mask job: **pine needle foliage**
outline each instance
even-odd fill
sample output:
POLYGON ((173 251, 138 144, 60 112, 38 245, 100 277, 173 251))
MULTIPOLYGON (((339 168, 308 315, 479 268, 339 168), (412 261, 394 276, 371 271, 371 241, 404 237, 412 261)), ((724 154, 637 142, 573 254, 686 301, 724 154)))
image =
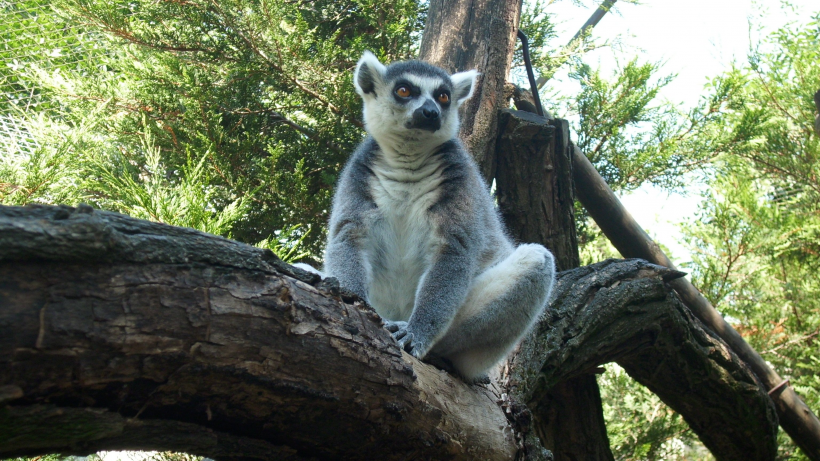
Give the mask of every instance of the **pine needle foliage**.
MULTIPOLYGON (((594 71, 581 68, 577 73, 581 82, 579 143, 615 190, 629 190, 645 181, 668 187, 677 187, 687 171, 698 171, 710 186, 698 216, 683 229, 695 260, 688 267, 694 282, 756 350, 786 378, 816 414, 820 413, 820 379, 816 371, 820 363, 820 287, 816 275, 820 265, 820 139, 812 130, 817 111, 812 97, 820 88, 820 13, 814 13, 808 23, 791 23, 768 35, 751 51, 747 62, 712 80, 701 103, 691 111, 676 114, 667 107, 653 109, 643 103, 663 80, 647 80, 646 68, 631 61, 625 68, 634 68, 611 79, 604 79, 594 71), (621 115, 626 123, 619 123, 598 114, 621 115), (636 149, 628 147, 636 142, 644 147, 636 149), (651 111, 633 110, 644 106, 651 111)), ((711 459, 679 416, 667 408, 658 399, 613 366, 599 379, 608 431, 616 460, 687 459, 711 459)), ((587 235, 584 256, 590 260, 612 255, 612 249, 601 241, 595 229, 582 227, 581 240, 587 235)), ((782 431, 779 436, 778 460, 808 460, 782 431)))
MULTIPOLYGON (((786 378, 816 414, 820 413, 820 380, 816 371, 820 365, 820 282, 816 276, 820 263, 820 140, 812 128, 817 110, 811 96, 820 89, 820 11, 806 24, 788 24, 765 39, 750 54, 748 65, 737 68, 716 80, 716 86, 731 85, 740 89, 731 97, 714 126, 715 130, 730 134, 723 143, 717 144, 719 154, 710 186, 697 219, 691 221, 685 229, 693 255, 693 280, 752 346, 786 378)), ((808 460, 781 431, 779 459, 808 460)))
POLYGON ((682 416, 669 408, 659 398, 646 388, 634 382, 619 365, 613 363, 606 365, 606 372, 598 377, 610 445, 615 459, 622 461, 655 460, 708 461, 715 460, 690 429, 682 416))
POLYGON ((34 152, 12 148, 0 164, 0 202, 5 203, 88 203, 143 218, 191 227, 253 243, 274 237, 277 230, 301 224, 306 232, 299 240, 308 255, 319 256, 333 188, 341 166, 363 136, 359 98, 353 93, 352 70, 360 54, 368 48, 387 61, 411 58, 422 25, 423 9, 417 1, 193 1, 184 2, 60 0, 39 11, 36 21, 56 28, 65 23, 84 31, 79 46, 106 50, 76 64, 74 68, 54 67, 33 58, 26 71, 5 85, 33 85, 50 106, 38 120, 23 120, 26 136, 33 137, 34 152))

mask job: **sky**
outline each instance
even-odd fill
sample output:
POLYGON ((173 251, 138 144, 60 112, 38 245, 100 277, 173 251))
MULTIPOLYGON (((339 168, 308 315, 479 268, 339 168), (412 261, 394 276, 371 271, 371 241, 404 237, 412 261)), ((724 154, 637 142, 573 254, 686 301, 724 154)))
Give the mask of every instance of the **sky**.
MULTIPOLYGON (((635 5, 619 1, 594 29, 593 34, 597 39, 621 42, 623 48, 616 53, 610 48, 594 50, 584 58, 587 63, 600 66, 605 73, 617 67, 616 54, 623 63, 638 55, 641 61, 662 62, 661 75, 677 74, 677 78, 660 92, 660 97, 688 108, 696 105, 708 80, 729 68, 732 62, 745 63, 751 43, 757 43, 762 35, 779 28, 791 21, 806 22, 813 11, 820 10, 820 1, 793 0, 794 11, 781 9, 779 0, 690 0, 683 2, 664 0, 643 0, 643 4, 635 5), (750 32, 750 21, 764 29, 750 32)), ((683 220, 695 218, 701 194, 707 186, 691 182, 686 196, 675 193, 669 194, 649 185, 621 198, 624 205, 651 236, 670 249, 672 259, 678 265, 691 259, 685 247, 679 243, 681 235, 677 224, 683 220)), ((600 2, 584 1, 584 5, 576 5, 570 0, 560 0, 548 7, 558 21, 559 43, 566 43, 583 24, 600 2)), ((565 72, 555 75, 558 80, 565 72)))

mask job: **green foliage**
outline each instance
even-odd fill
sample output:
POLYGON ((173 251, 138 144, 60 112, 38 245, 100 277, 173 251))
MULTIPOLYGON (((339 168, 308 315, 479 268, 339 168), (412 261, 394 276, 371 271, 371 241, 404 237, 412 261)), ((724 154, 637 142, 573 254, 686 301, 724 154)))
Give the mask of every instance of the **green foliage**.
POLYGON ((615 459, 623 461, 640 460, 709 460, 714 459, 698 440, 681 416, 670 409, 647 389, 635 383, 622 368, 615 364, 607 364, 605 373, 598 377, 609 439, 615 459))
MULTIPOLYGON (((580 83, 581 91, 575 98, 559 102, 558 111, 564 111, 577 135, 576 144, 589 159, 614 191, 623 192, 634 190, 647 183, 668 189, 682 187, 687 173, 703 168, 715 155, 714 145, 726 135, 711 126, 730 96, 738 87, 724 84, 718 87, 714 95, 703 100, 697 107, 686 113, 667 102, 658 99, 658 92, 672 80, 674 76, 657 77, 660 66, 650 63, 640 64, 634 58, 608 78, 586 65, 581 65, 569 75, 580 83)), ((586 245, 594 245, 600 234, 592 225, 585 211, 579 204, 576 208, 579 241, 583 252, 586 245)))
MULTIPOLYGON (((672 80, 674 76, 659 76, 660 64, 640 63, 634 58, 607 77, 583 62, 583 54, 591 49, 610 44, 597 44, 589 33, 570 48, 555 45, 554 20, 546 8, 551 2, 535 0, 524 3, 520 28, 529 36, 533 66, 540 75, 549 77, 565 62, 572 69, 568 76, 580 85, 579 94, 555 94, 550 84, 541 90, 541 98, 557 116, 568 119, 577 137, 576 144, 588 157, 614 191, 631 191, 648 182, 663 188, 676 188, 684 185, 684 175, 703 167, 715 156, 711 145, 720 139, 710 126, 731 93, 737 88, 723 85, 711 98, 705 99, 694 109, 685 113, 679 108, 658 98, 659 91, 672 80)), ((584 261, 592 262, 618 254, 607 251, 597 242, 601 234, 590 221, 580 204, 576 208, 579 240, 582 253, 591 258, 584 261)), ((513 77, 520 82, 525 81, 521 52, 518 48, 513 60, 513 77)))
POLYGON ((66 456, 61 455, 57 454, 49 454, 51 455, 46 455, 33 458, 25 458, 21 457, 15 458, 10 458, 2 460, 3 461, 63 461, 68 461, 66 456))
MULTIPOLYGON (((102 461, 102 458, 95 453, 85 457, 57 454, 50 454, 29 458, 17 457, 19 458, 9 458, 1 461, 102 461)), ((190 461, 188 460, 179 460, 182 461, 190 461)), ((192 461, 200 461, 198 460, 189 460, 192 461)))
MULTIPOLYGON (((523 3, 521 12, 520 27, 527 37, 529 46, 530 56, 533 68, 540 76, 559 63, 557 57, 552 56, 549 52, 554 46, 552 42, 556 37, 554 19, 547 9, 547 5, 552 2, 545 0, 531 0, 523 3)), ((523 56, 523 49, 519 41, 515 51, 512 65, 516 72, 526 79, 523 56)))
POLYGON ((0 68, 0 87, 3 91, 0 100, 0 116, 9 115, 15 109, 22 109, 28 111, 38 111, 49 107, 49 98, 44 94, 37 82, 27 77, 27 73, 35 65, 51 69, 78 72, 84 72, 87 68, 84 62, 102 54, 102 50, 90 39, 91 32, 84 31, 71 21, 45 14, 49 11, 49 2, 42 0, 0 1, 0 60, 3 64, 0 68))
MULTIPOLYGON (((697 219, 689 223, 685 229, 693 255, 693 280, 724 315, 728 316, 748 342, 784 376, 789 378, 797 391, 816 414, 820 411, 820 384, 816 372, 820 357, 817 345, 820 332, 820 283, 816 276, 820 263, 820 190, 817 179, 820 172, 820 139, 812 132, 815 110, 812 96, 820 87, 820 12, 806 25, 788 25, 774 33, 751 53, 748 67, 737 69, 718 79, 717 85, 733 85, 740 89, 730 97, 714 128, 732 135, 716 146, 720 156, 713 174, 712 182, 697 219)), ((782 436, 779 459, 808 459, 799 453, 787 437, 782 436)))
MULTIPOLYGON (((35 89, 47 116, 44 122, 61 128, 45 134, 28 123, 22 131, 41 154, 19 153, 6 162, 0 177, 4 203, 22 203, 23 199, 48 203, 89 201, 93 205, 164 222, 195 227, 253 243, 269 237, 273 231, 300 223, 309 232, 303 243, 314 258, 320 254, 331 193, 339 169, 362 136, 358 99, 352 91, 350 70, 363 49, 372 49, 387 61, 412 57, 422 25, 424 2, 409 1, 235 1, 227 3, 189 2, 104 2, 100 0, 60 0, 47 7, 31 8, 27 14, 41 25, 39 47, 47 50, 60 41, 45 32, 62 28, 71 41, 71 68, 32 58, 14 78, 35 89), (55 137, 92 139, 80 147, 55 145, 55 137), (42 162, 70 156, 71 162, 58 161, 52 169, 42 162), (51 195, 31 195, 29 191, 52 190, 51 195)), ((587 145, 597 141, 599 149, 592 154, 599 166, 612 165, 606 171, 615 189, 637 187, 642 181, 664 177, 669 183, 681 168, 680 156, 651 142, 632 128, 652 120, 662 133, 672 132, 669 122, 654 122, 669 110, 650 106, 664 80, 647 85, 657 67, 632 63, 610 84, 585 66, 575 75, 586 84, 576 106, 583 109, 579 131, 587 145), (614 100, 601 106, 600 101, 611 96, 614 100)), ((544 70, 553 64, 549 48, 555 35, 546 2, 535 0, 525 5, 521 24, 530 37, 536 68, 544 70)), ((12 38, 38 48, 37 35, 18 34, 12 38)))
POLYGON ((24 113, 18 120, 18 127, 23 127, 16 134, 36 140, 50 140, 44 144, 37 141, 28 144, 12 139, 6 153, 0 157, 0 204, 15 205, 24 205, 30 203, 76 203, 82 200, 82 194, 78 185, 82 180, 83 170, 79 159, 84 151, 91 151, 94 143, 90 140, 88 134, 95 124, 93 112, 90 117, 79 120, 76 126, 70 130, 56 120, 46 117, 45 113, 40 113, 26 119, 24 113))
MULTIPOLYGON (((580 118, 579 143, 615 190, 629 190, 647 180, 663 187, 678 186, 684 172, 699 168, 710 185, 699 215, 685 229, 695 262, 686 268, 692 273, 693 281, 743 335, 794 387, 816 414, 820 411, 820 380, 816 372, 820 359, 817 344, 820 327, 820 286, 816 276, 820 260, 820 194, 818 185, 820 141, 812 130, 816 110, 811 96, 820 88, 820 15, 816 13, 807 25, 789 24, 771 35, 750 53, 748 66, 740 66, 713 80, 699 106, 685 115, 646 104, 664 81, 645 78, 655 73, 631 61, 613 81, 603 81, 597 73, 580 68, 583 89, 578 104, 580 118), (614 113, 621 121, 605 118, 614 113)), ((702 448, 677 415, 624 374, 610 371, 600 379, 609 435, 617 459, 701 459, 702 448), (673 439, 679 450, 675 453, 668 450, 673 439)), ((587 262, 611 256, 613 252, 595 228, 581 227, 582 254, 587 262)), ((807 459, 781 431, 778 459, 807 459)))
POLYGON ((583 245, 579 245, 580 266, 593 264, 611 258, 616 259, 622 258, 620 254, 617 250, 603 233, 594 221, 588 219, 582 227, 585 231, 583 245))
POLYGON ((145 163, 137 166, 127 162, 112 162, 108 159, 93 159, 90 172, 95 183, 89 190, 105 192, 94 197, 96 202, 106 208, 124 212, 134 217, 180 226, 189 227, 214 234, 230 236, 232 225, 243 217, 249 208, 251 194, 242 196, 218 209, 210 208, 216 192, 205 166, 210 153, 206 152, 198 159, 192 158, 189 150, 186 163, 179 166, 175 181, 168 181, 168 169, 163 163, 160 148, 155 144, 151 131, 143 132, 142 149, 145 155, 145 163))
MULTIPOLYGON (((139 217, 223 235, 273 250, 286 261, 319 258, 336 174, 363 135, 359 100, 353 91, 351 71, 362 51, 369 48, 385 61, 413 57, 422 28, 426 2, 413 0, 252 0, 163 2, 143 0, 59 0, 49 4, 27 1, 3 4, 0 57, 8 64, 0 70, 0 122, 17 128, 3 133, 0 160, 0 204, 87 203, 139 217)), ((749 67, 737 69, 713 81, 704 100, 688 113, 658 99, 658 93, 674 76, 659 76, 659 65, 631 60, 610 77, 582 63, 583 51, 599 46, 589 39, 571 52, 572 77, 582 86, 579 94, 551 100, 553 112, 572 121, 578 143, 615 191, 630 191, 647 182, 667 188, 681 187, 683 174, 706 166, 715 184, 698 220, 689 224, 690 241, 697 251, 693 277, 723 312, 731 315, 746 338, 791 381, 815 411, 820 410, 820 380, 817 376, 820 284, 816 280, 819 233, 818 140, 811 132, 814 93, 820 86, 817 16, 809 27, 784 27, 752 55, 749 67)), ((615 367, 600 379, 611 440, 618 459, 705 459, 682 419, 615 367)), ((555 32, 547 1, 533 0, 525 3, 521 27, 529 37, 536 71, 550 76, 566 50, 554 44, 555 32)), ((586 262, 618 255, 580 213, 579 237, 586 262)), ((785 460, 796 452, 786 440, 780 456, 785 460)), ((522 73, 520 50, 514 56, 514 76, 522 73)))
MULTIPOLYGON (((189 454, 174 452, 152 452, 130 451, 122 452, 101 452, 98 454, 92 454, 85 457, 71 456, 56 454, 46 455, 30 458, 11 458, 1 461, 105 461, 100 455, 118 455, 113 457, 115 459, 127 461, 129 460, 148 461, 201 461, 203 457, 189 454)), ((110 460, 112 457, 106 456, 110 460)))
MULTIPOLYGON (((308 231, 298 241, 311 256, 319 255, 337 172, 361 138, 360 103, 351 84, 351 70, 364 49, 370 49, 387 61, 410 57, 421 26, 423 8, 413 0, 287 1, 178 2, 62 0, 29 12, 36 22, 55 30, 66 24, 85 32, 72 38, 80 49, 101 48, 105 53, 86 56, 71 68, 33 59, 14 79, 2 81, 4 91, 23 84, 36 89, 49 104, 35 124, 15 116, 32 149, 17 141, 0 163, 0 200, 4 203, 73 203, 81 202, 171 224, 186 225, 254 244, 298 222, 308 231), (38 129, 43 125, 60 129, 38 129)), ((40 45, 22 33, 20 40, 45 50, 52 42, 40 45)))
MULTIPOLYGON (((555 25, 554 15, 549 12, 549 7, 556 0, 525 0, 522 6, 520 28, 527 36, 529 40, 531 60, 534 70, 538 76, 548 80, 562 67, 568 64, 573 67, 582 66, 584 54, 595 49, 617 45, 620 40, 616 39, 611 44, 609 41, 601 42, 595 37, 594 28, 588 28, 580 33, 576 38, 565 44, 557 44, 553 41, 557 36, 555 25)), ((513 62, 513 74, 526 80, 523 67, 524 63, 522 50, 519 46, 515 51, 513 62)), ((618 4, 629 3, 640 3, 636 0, 622 0, 618 4)), ((598 3, 589 5, 597 7, 602 4, 598 3)), ((583 2, 574 1, 577 5, 583 2)), ((543 87, 543 81, 538 87, 543 87)))
POLYGON ((304 249, 304 242, 311 231, 304 231, 299 225, 295 225, 288 228, 276 231, 272 236, 263 240, 256 245, 256 247, 269 249, 275 253, 281 259, 286 262, 295 262, 312 255, 304 249))
POLYGON ((578 136, 577 143, 614 191, 630 191, 647 182, 665 188, 683 187, 685 174, 701 167, 715 157, 713 146, 726 140, 712 125, 730 98, 738 89, 734 81, 721 82, 714 87, 714 94, 702 100, 697 107, 686 113, 667 102, 658 100, 658 92, 672 80, 674 76, 657 77, 660 65, 650 63, 640 64, 635 58, 623 66, 609 79, 584 64, 570 75, 581 83, 581 92, 568 108, 569 116, 577 114, 579 121, 575 128, 578 136))
POLYGON ((204 457, 182 453, 174 452, 165 452, 158 452, 149 457, 144 459, 143 461, 201 461, 204 457))

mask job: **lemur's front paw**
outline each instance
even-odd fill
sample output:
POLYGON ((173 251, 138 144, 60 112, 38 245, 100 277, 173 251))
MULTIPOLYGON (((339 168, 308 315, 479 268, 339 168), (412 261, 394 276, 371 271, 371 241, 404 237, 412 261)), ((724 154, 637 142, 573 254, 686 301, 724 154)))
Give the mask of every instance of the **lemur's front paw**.
POLYGON ((386 328, 390 333, 395 333, 400 330, 405 330, 409 322, 403 321, 395 321, 383 320, 385 330, 386 328))
POLYGON ((423 358, 426 353, 426 348, 421 342, 417 340, 414 334, 408 330, 408 323, 404 321, 384 321, 386 329, 391 332, 401 348, 415 357, 419 359, 423 358))

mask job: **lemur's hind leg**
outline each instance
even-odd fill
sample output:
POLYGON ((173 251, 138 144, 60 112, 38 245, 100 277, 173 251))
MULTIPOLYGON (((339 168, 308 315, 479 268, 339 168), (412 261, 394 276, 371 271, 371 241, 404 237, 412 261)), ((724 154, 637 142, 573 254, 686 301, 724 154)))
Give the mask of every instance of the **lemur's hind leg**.
POLYGON ((448 359, 463 376, 470 380, 476 379, 501 359, 506 356, 540 316, 545 307, 552 289, 555 270, 553 255, 541 245, 526 244, 520 246, 508 257, 476 277, 465 302, 445 335, 433 348, 431 353, 448 359))

